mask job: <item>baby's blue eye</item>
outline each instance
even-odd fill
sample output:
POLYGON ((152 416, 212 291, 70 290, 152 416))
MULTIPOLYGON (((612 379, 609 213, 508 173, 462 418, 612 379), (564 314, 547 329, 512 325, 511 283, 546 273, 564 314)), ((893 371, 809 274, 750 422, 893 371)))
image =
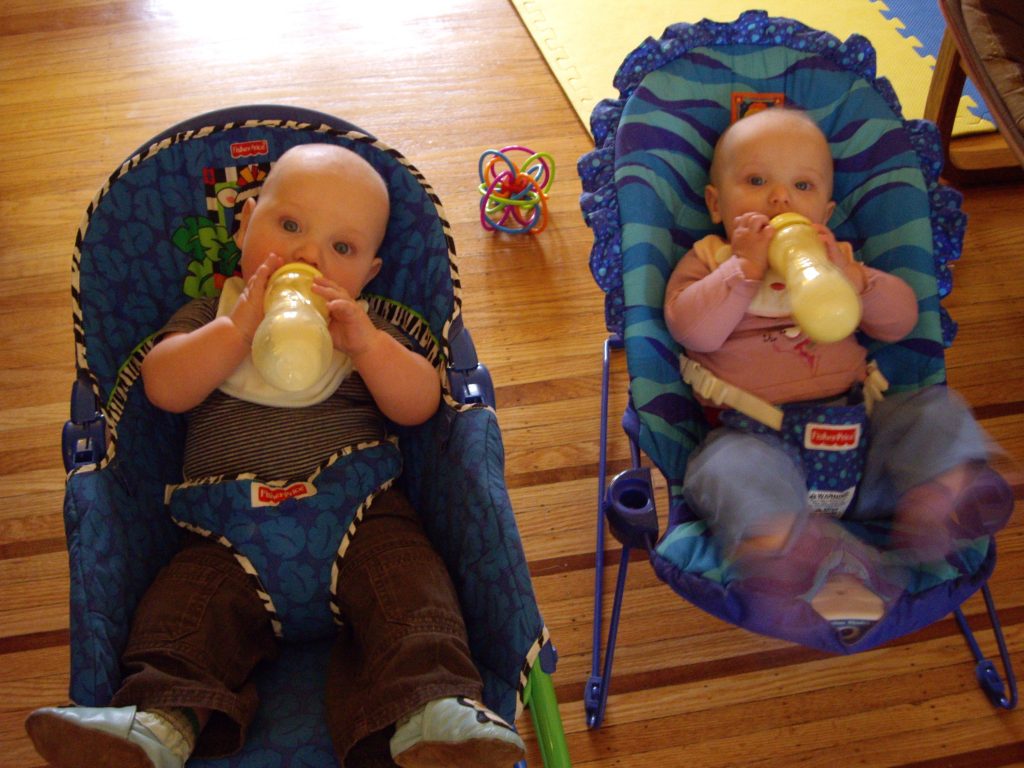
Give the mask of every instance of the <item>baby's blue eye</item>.
POLYGON ((299 227, 298 223, 291 219, 287 219, 282 222, 282 227, 285 231, 294 233, 299 231, 299 227))
POLYGON ((754 186, 763 186, 766 182, 764 177, 758 176, 753 176, 749 178, 749 183, 754 186))
POLYGON ((811 189, 811 182, 801 181, 795 184, 796 188, 801 191, 807 191, 811 189))
POLYGON ((334 244, 334 250, 338 253, 344 255, 349 253, 350 247, 348 243, 343 242, 339 242, 334 244))

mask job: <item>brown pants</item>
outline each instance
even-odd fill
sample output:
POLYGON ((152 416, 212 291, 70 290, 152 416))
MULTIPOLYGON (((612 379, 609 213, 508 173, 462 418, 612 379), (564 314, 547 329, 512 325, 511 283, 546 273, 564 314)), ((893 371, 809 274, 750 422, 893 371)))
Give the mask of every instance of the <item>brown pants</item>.
MULTIPOLYGON (((344 623, 333 650, 326 688, 328 723, 340 761, 366 736, 379 734, 365 745, 378 750, 381 764, 389 764, 385 740, 378 735, 403 715, 436 698, 459 695, 480 699, 483 685, 470 654, 458 600, 446 568, 425 535, 414 510, 399 490, 391 490, 377 497, 358 526, 339 569, 339 599, 344 623)), ((259 702, 250 676, 258 663, 275 658, 278 644, 270 625, 270 616, 255 592, 252 581, 225 546, 191 535, 184 547, 158 575, 137 608, 123 661, 126 678, 110 704, 116 706, 137 705, 140 709, 187 707, 211 710, 212 715, 197 744, 196 755, 210 757, 229 754, 241 747, 259 702)), ((361 745, 360 764, 369 759, 361 745)))

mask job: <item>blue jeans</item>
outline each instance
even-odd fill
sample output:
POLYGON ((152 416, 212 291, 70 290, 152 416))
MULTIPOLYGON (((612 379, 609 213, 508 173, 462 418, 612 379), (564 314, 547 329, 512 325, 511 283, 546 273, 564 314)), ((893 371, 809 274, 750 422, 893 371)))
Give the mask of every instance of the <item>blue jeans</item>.
MULTIPOLYGON (((810 513, 805 472, 790 456, 778 435, 749 432, 723 427, 714 429, 690 458, 684 483, 685 501, 707 522, 725 553, 731 553, 743 538, 774 533, 779 519, 793 519, 795 529, 800 529, 810 513)), ((890 517, 902 493, 965 462, 989 459, 989 441, 973 417, 967 404, 947 387, 935 386, 918 391, 893 394, 876 404, 869 423, 870 436, 863 474, 853 506, 844 514, 846 519, 865 520, 890 517)))

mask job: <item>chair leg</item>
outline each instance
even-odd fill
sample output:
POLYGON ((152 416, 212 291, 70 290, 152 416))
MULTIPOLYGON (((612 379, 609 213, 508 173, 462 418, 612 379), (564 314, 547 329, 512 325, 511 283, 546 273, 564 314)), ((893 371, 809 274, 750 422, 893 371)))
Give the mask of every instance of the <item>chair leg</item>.
POLYGON ((961 609, 957 608, 954 612, 957 622, 973 654, 976 664, 975 670, 979 685, 993 704, 1000 708, 1010 710, 1015 708, 1018 699, 1016 679, 995 605, 987 582, 981 588, 1000 655, 1005 677, 1005 681, 1000 675, 993 662, 984 656, 976 639, 961 609))
MULTIPOLYGON (((592 658, 592 673, 587 682, 584 694, 584 703, 588 728, 598 728, 602 723, 610 687, 610 681, 619 621, 631 550, 630 546, 623 546, 621 556, 608 633, 603 668, 600 664, 601 656, 600 636, 596 636, 592 658)), ((601 631, 599 621, 595 621, 595 632, 601 631)), ((599 580, 602 574, 598 572, 599 580)))
POLYGON ((623 558, 609 632, 605 659, 602 666, 602 630, 603 588, 606 520, 604 515, 607 486, 608 403, 610 382, 610 357, 613 349, 621 349, 623 345, 621 337, 613 334, 606 339, 603 352, 601 413, 599 449, 598 491, 596 525, 594 605, 592 633, 592 662, 591 675, 584 688, 584 702, 587 724, 591 728, 600 727, 606 702, 614 648, 625 568, 628 564, 629 547, 623 547, 623 558))
MULTIPOLYGON (((966 79, 963 61, 952 33, 947 27, 943 35, 924 109, 924 118, 935 123, 940 133, 944 156, 943 178, 957 185, 1018 181, 1024 177, 1024 173, 1007 146, 995 151, 995 159, 977 167, 962 166, 957 163, 957 156, 963 153, 954 152, 953 127, 966 79)), ((991 154, 992 150, 986 150, 985 155, 991 154)), ((979 157, 983 153, 978 150, 979 157)))
POLYGON ((946 152, 946 160, 949 164, 949 145, 957 109, 966 80, 959 53, 952 35, 948 29, 944 33, 941 43, 924 109, 924 117, 936 124, 941 134, 943 146, 946 152))

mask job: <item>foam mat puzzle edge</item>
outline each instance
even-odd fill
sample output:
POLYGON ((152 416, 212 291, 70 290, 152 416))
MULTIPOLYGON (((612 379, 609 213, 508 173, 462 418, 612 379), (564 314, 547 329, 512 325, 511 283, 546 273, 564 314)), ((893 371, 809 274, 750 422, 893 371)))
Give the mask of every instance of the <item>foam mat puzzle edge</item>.
MULTIPOLYGON (((665 27, 676 22, 695 22, 706 16, 721 21, 731 21, 750 6, 750 0, 716 0, 714 12, 694 11, 695 2, 674 0, 636 0, 628 5, 596 5, 588 0, 510 0, 584 126, 589 129, 590 112, 601 99, 617 97, 612 81, 616 69, 627 54, 648 37, 660 37, 665 27)), ((941 25, 941 16, 930 0, 891 0, 890 5, 880 0, 836 0, 810 8, 801 0, 763 0, 755 5, 776 16, 786 16, 845 39, 856 32, 870 39, 878 54, 878 75, 888 77, 899 96, 906 118, 921 117, 935 58, 897 13, 901 3, 929 3, 941 25)), ((968 111, 978 103, 967 94, 962 98, 954 128, 954 135, 993 130, 991 123, 968 111)))

